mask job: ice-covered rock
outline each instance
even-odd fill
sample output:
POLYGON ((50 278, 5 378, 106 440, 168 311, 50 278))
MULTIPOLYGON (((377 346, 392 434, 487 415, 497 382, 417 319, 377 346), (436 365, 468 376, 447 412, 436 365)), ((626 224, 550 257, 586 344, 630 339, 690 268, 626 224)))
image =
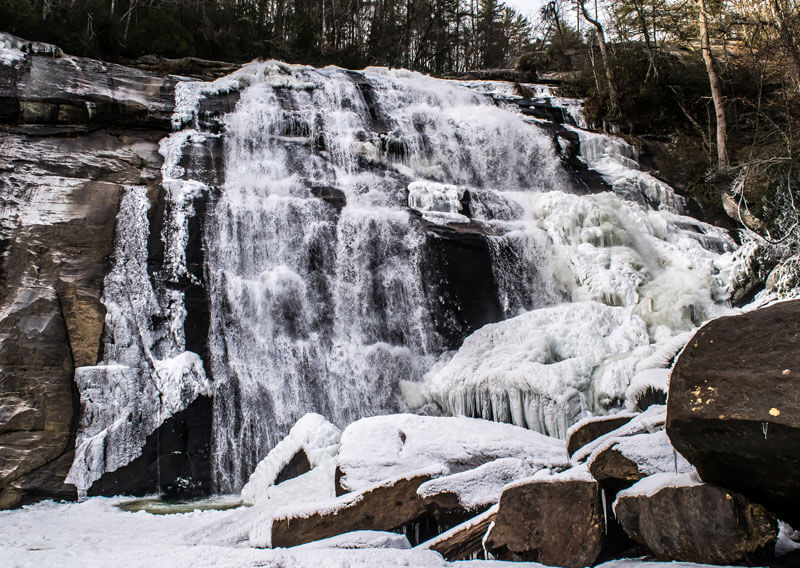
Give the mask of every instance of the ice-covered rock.
POLYGON ((341 434, 340 430, 320 415, 309 413, 302 417, 290 431, 286 438, 279 442, 258 465, 241 492, 242 498, 246 503, 257 504, 270 501, 270 488, 279 482, 283 472, 299 454, 304 455, 309 469, 320 468, 326 470, 324 478, 330 478, 332 491, 336 456, 338 451, 341 434))
POLYGON ((359 490, 379 482, 426 468, 438 470, 438 476, 462 472, 501 458, 513 457, 526 460, 532 464, 552 466, 563 465, 568 462, 563 441, 551 438, 530 430, 511 425, 477 419, 458 417, 435 417, 404 414, 366 418, 353 423, 343 431, 337 463, 340 487, 347 491, 359 490))
POLYGON ((453 358, 430 379, 431 396, 449 414, 477 417, 511 423, 563 438, 569 426, 587 414, 592 408, 593 391, 603 378, 597 372, 606 358, 620 358, 649 343, 645 323, 623 308, 607 306, 596 302, 583 302, 532 311, 500 323, 486 326, 468 337, 453 358))

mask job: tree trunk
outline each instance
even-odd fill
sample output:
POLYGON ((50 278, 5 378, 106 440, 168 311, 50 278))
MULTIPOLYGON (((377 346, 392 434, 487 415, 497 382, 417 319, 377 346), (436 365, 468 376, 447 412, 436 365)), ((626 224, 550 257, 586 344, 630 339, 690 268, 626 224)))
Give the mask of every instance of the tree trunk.
POLYGON ((619 111, 619 101, 610 60, 604 34, 603 28, 598 19, 593 19, 586 9, 584 0, 579 0, 581 10, 585 19, 595 27, 597 33, 598 41, 605 70, 605 74, 611 109, 611 115, 616 116, 619 111))
POLYGON ((723 96, 719 78, 714 68, 714 60, 711 52, 708 29, 708 21, 705 0, 697 0, 699 10, 698 21, 702 54, 708 75, 716 119, 717 163, 718 169, 726 169, 729 165, 727 149, 727 127, 723 96))

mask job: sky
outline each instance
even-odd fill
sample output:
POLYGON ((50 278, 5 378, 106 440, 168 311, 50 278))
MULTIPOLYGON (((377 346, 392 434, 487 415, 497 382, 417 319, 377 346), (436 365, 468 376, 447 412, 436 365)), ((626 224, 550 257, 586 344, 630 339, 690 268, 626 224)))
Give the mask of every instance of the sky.
POLYGON ((505 4, 514 9, 521 14, 533 20, 538 13, 540 8, 546 3, 546 0, 503 0, 505 4))

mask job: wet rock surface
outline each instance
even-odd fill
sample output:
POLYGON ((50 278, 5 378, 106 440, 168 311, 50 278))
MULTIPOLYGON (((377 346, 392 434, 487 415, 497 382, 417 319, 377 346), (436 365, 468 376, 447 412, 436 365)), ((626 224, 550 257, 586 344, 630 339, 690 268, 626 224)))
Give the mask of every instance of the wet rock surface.
POLYGON ((673 445, 695 466, 703 479, 737 491, 769 508, 787 522, 800 524, 800 491, 797 474, 800 469, 800 389, 796 388, 800 375, 800 302, 791 300, 742 315, 712 320, 697 332, 680 357, 671 375, 666 429, 673 445))

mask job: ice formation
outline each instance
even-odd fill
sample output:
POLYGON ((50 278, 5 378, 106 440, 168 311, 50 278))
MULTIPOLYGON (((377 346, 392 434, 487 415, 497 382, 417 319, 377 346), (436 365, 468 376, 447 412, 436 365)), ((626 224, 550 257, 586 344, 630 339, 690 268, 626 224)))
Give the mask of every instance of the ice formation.
POLYGON ((427 468, 438 470, 440 475, 458 473, 502 458, 513 457, 526 460, 532 468, 568 464, 564 442, 513 425, 461 417, 435 417, 404 414, 364 418, 348 426, 343 433, 337 464, 343 475, 339 482, 349 490, 363 489, 381 481, 427 468))
POLYGON ((588 413, 603 413, 623 407, 633 375, 649 368, 668 366, 685 333, 707 319, 731 312, 725 301, 731 292, 725 273, 727 265, 720 253, 734 249, 733 242, 723 231, 675 213, 646 209, 611 192, 587 197, 555 192, 508 195, 519 203, 525 222, 488 221, 511 229, 502 239, 515 239, 538 272, 535 298, 557 304, 559 295, 573 302, 540 308, 476 331, 448 361, 428 373, 430 396, 448 413, 508 421, 562 438, 571 424, 588 413))
POLYGON ((330 480, 330 486, 333 487, 335 459, 338 452, 341 433, 339 429, 318 414, 309 413, 302 417, 292 428, 286 438, 279 442, 258 465, 241 492, 244 503, 259 504, 270 500, 270 489, 275 483, 280 473, 298 452, 304 452, 312 469, 318 468, 329 470, 316 474, 330 480))
POLYGON ((145 186, 130 186, 121 199, 117 221, 113 265, 104 282, 103 302, 107 310, 104 334, 104 359, 101 365, 76 368, 75 377, 83 409, 76 442, 76 455, 67 479, 83 494, 107 471, 114 471, 139 455, 147 437, 168 418, 183 409, 197 397, 210 391, 202 362, 197 354, 183 350, 183 343, 176 340, 171 326, 154 324, 155 316, 164 313, 147 273, 148 200, 145 186))

